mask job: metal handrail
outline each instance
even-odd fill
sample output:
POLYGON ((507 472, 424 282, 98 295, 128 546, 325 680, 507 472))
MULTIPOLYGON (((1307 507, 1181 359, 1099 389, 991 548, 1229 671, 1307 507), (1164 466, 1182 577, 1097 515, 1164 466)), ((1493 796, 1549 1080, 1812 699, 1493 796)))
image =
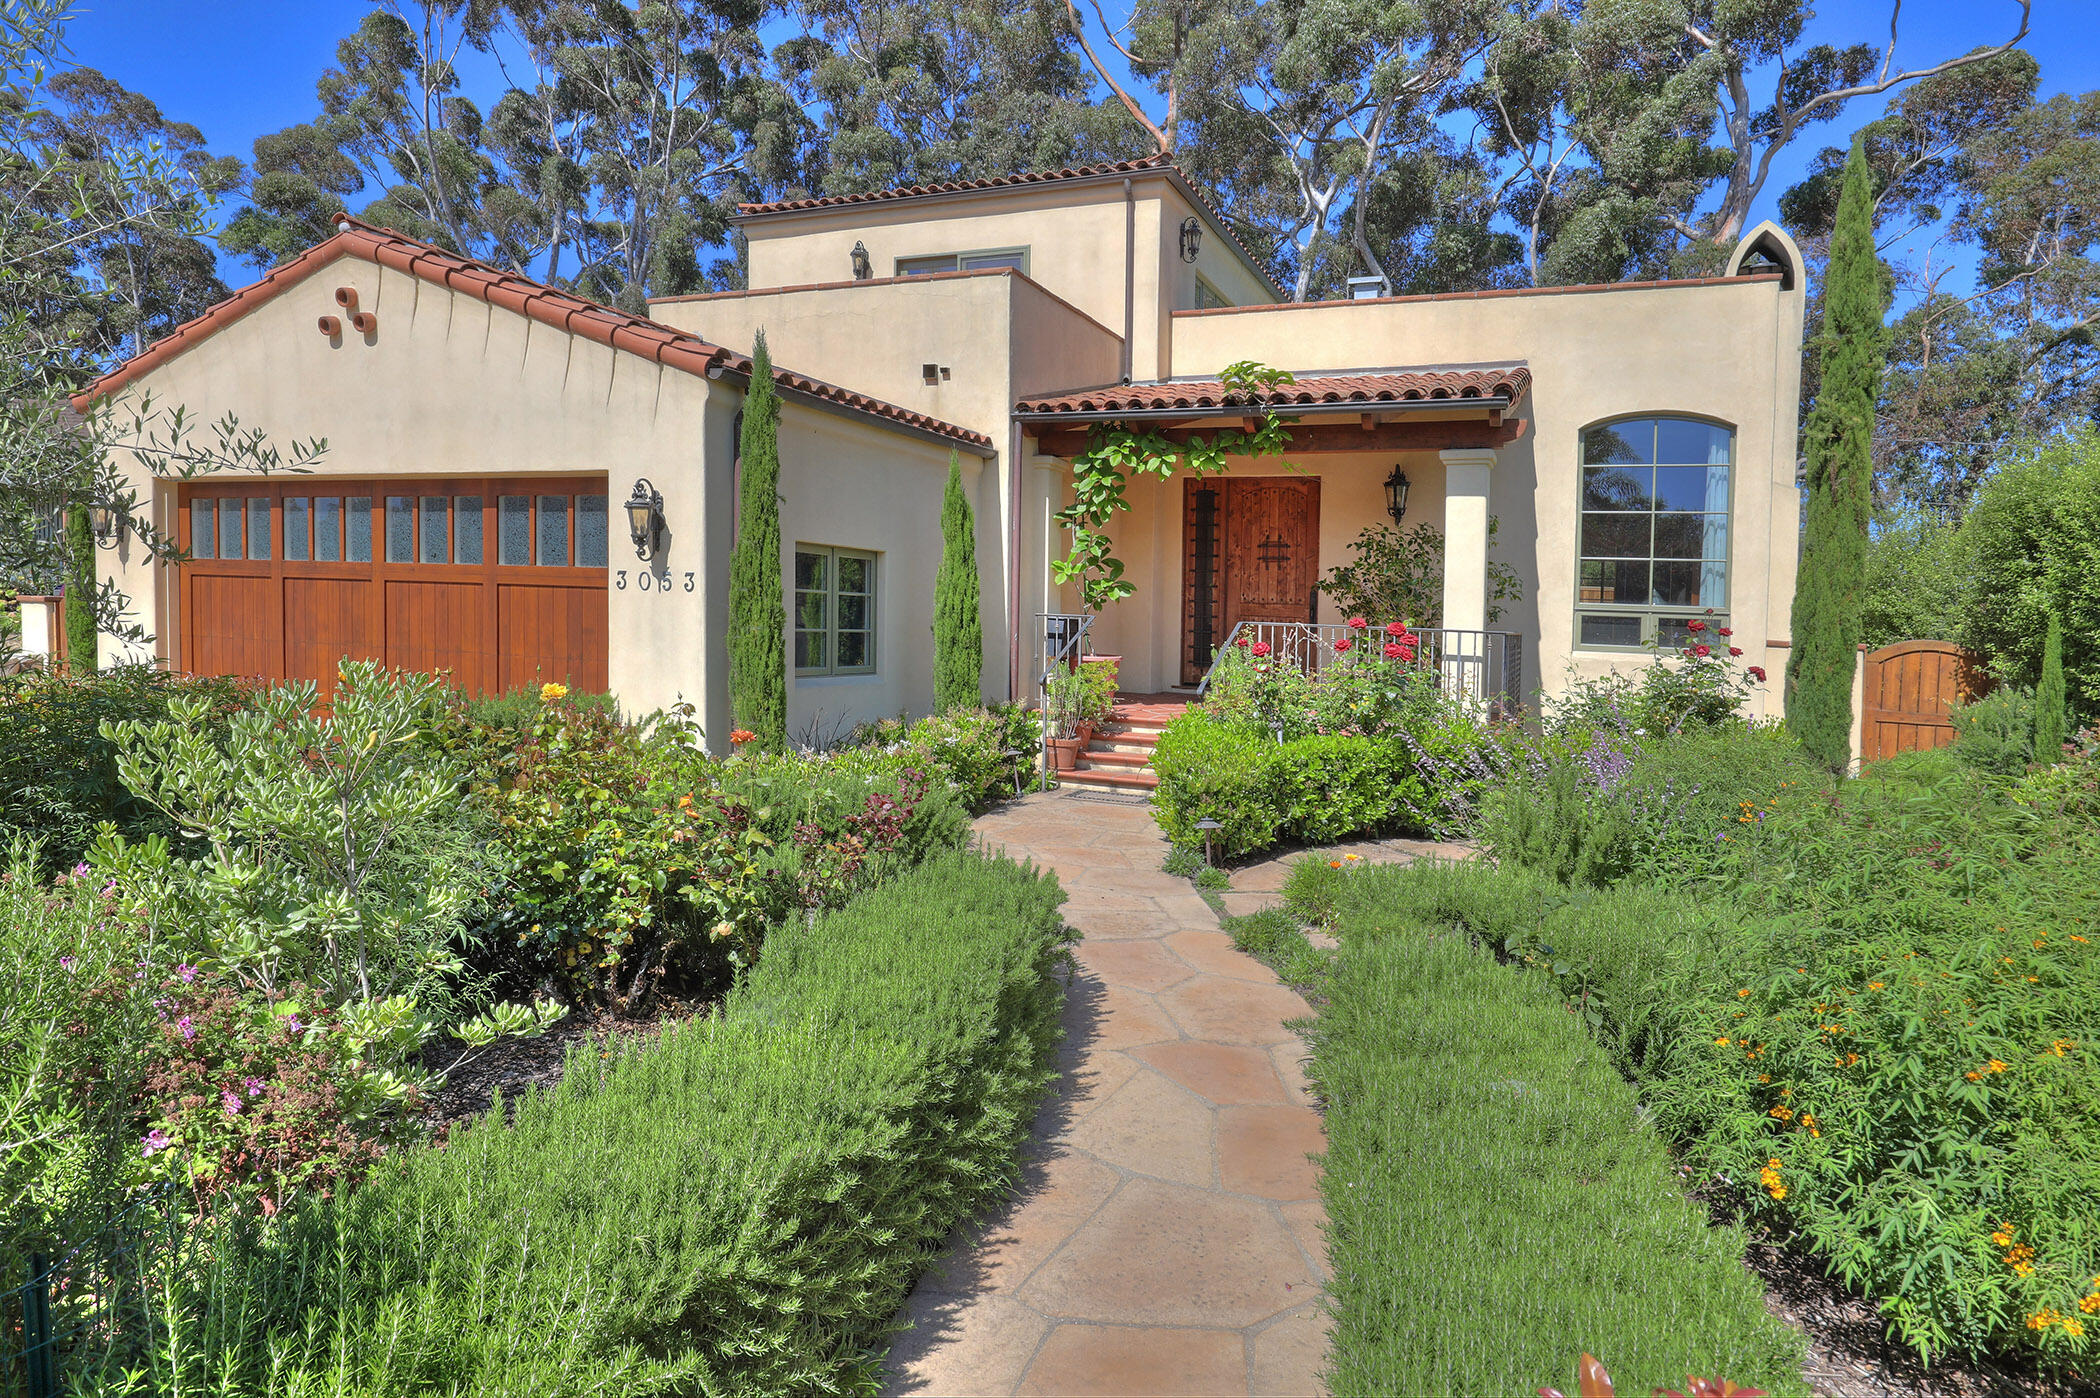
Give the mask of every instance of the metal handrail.
MULTIPOLYGON (((1074 667, 1083 650, 1084 640, 1095 619, 1092 614, 1040 613, 1038 617, 1037 644, 1042 660, 1038 675, 1039 695, 1047 700, 1050 681, 1058 669, 1074 667)), ((1054 766, 1050 748, 1050 728, 1046 705, 1041 713, 1039 757, 1041 789, 1047 791, 1054 766)))
MULTIPOLYGON (((1487 703, 1490 718, 1513 718, 1523 703, 1522 638, 1515 633, 1437 628, 1409 628, 1415 640, 1413 655, 1397 662, 1419 671, 1435 673, 1445 694, 1455 699, 1469 698, 1487 703)), ((1267 657, 1275 663, 1294 666, 1315 677, 1353 655, 1371 655, 1381 659, 1386 636, 1379 627, 1355 631, 1345 623, 1325 623, 1245 620, 1237 622, 1215 655, 1198 688, 1198 697, 1205 696, 1223 657, 1244 642, 1249 649, 1258 644, 1267 646, 1267 657), (1335 643, 1350 640, 1346 651, 1335 643)))

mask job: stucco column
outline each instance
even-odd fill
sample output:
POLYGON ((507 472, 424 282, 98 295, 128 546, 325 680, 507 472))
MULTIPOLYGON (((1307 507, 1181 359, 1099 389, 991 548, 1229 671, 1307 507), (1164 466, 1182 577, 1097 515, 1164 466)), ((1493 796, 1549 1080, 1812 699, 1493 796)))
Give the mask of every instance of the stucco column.
POLYGON ((1056 456, 1034 455, 1027 460, 1030 468, 1030 509, 1035 518, 1038 555, 1029 560, 1030 573, 1024 589, 1028 614, 1019 620, 1027 640, 1027 664, 1033 666, 1039 658, 1034 652, 1042 644, 1036 614, 1060 610, 1061 598, 1051 573, 1051 562, 1061 556, 1062 530, 1055 517, 1063 506, 1069 463, 1056 456))
POLYGON ((1454 448, 1439 452, 1445 469, 1443 615, 1443 626, 1450 630, 1479 631, 1486 630, 1489 490, 1497 452, 1491 448, 1454 448))

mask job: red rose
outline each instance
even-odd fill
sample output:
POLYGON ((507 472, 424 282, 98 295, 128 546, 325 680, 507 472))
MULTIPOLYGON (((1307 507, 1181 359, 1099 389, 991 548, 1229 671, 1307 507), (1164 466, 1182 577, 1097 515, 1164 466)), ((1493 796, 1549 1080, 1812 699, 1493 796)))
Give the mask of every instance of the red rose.
POLYGON ((1362 630, 1368 627, 1367 619, 1359 615, 1348 619, 1346 625, 1353 630, 1362 630))
POLYGON ((1407 633, 1407 627, 1403 622, 1395 621, 1387 625, 1385 630, 1388 635, 1395 638, 1404 637, 1407 633))
POLYGON ((1760 666, 1752 666, 1747 670, 1748 675, 1754 680, 1761 683, 1766 681, 1767 676, 1765 670, 1760 666))
POLYGON ((1267 657, 1271 652, 1270 646, 1264 642, 1255 642, 1251 648, 1251 654, 1257 658, 1267 657))
POLYGON ((1336 641, 1334 647, 1337 652, 1348 652, 1351 648, 1353 643, 1350 638, 1344 637, 1336 641))
POLYGON ((1724 626, 1717 628, 1717 634, 1724 638, 1732 636, 1732 629, 1724 626))
POLYGON ((1730 646, 1728 652, 1731 657, 1739 657, 1744 653, 1742 648, 1730 646))
POLYGON ((1699 632, 1706 629, 1706 623, 1700 620, 1694 619, 1687 624, 1687 630, 1694 632, 1699 632))
POLYGON ((1412 645, 1389 641, 1384 647, 1384 654, 1388 659, 1411 660, 1415 658, 1415 650, 1412 645))
POLYGON ((1692 652, 1696 657, 1705 658, 1711 654, 1711 648, 1709 645, 1701 644, 1692 648, 1692 652))
POLYGON ((1236 646, 1243 649, 1249 647, 1249 639, 1242 637, 1235 642, 1236 646))

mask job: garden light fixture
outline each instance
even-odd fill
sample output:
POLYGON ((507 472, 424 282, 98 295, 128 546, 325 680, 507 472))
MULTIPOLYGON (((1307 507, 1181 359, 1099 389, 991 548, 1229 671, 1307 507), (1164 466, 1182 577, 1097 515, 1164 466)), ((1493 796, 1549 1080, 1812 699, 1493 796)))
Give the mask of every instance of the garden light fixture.
POLYGON ((1205 861, 1207 866, 1214 866, 1213 847, 1213 832, 1223 829, 1222 823, 1214 818, 1206 817, 1196 822, 1195 828, 1203 833, 1205 852, 1205 861))
POLYGON ((857 240, 850 253, 853 280, 869 280, 872 276, 872 265, 870 256, 863 242, 857 240))
POLYGON ((629 522, 631 538, 639 559, 647 561, 661 546, 664 523, 662 511, 663 497, 647 478, 639 478, 625 506, 629 522))
POLYGON ((1411 486, 1409 480, 1397 463, 1384 483, 1387 512, 1397 527, 1404 518, 1411 486))
POLYGON ((1188 216, 1179 226, 1179 247, 1181 259, 1186 263, 1192 263, 1197 260, 1202 236, 1202 227, 1200 221, 1194 216, 1188 216))

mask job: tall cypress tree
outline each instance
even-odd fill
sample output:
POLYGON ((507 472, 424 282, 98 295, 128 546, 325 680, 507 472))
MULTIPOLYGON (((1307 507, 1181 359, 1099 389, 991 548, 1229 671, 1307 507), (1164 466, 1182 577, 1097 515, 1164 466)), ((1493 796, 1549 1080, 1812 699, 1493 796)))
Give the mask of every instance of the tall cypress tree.
POLYGON ((786 620, 779 509, 778 398, 764 333, 759 331, 752 359, 751 378, 744 405, 740 445, 742 472, 737 539, 731 558, 729 597, 729 685, 732 719, 736 726, 755 733, 755 744, 767 751, 786 747, 786 620))
POLYGON ((980 584, 974 544, 974 517, 961 483, 959 457, 953 451, 941 518, 943 542, 934 598, 935 616, 934 702, 937 713, 958 707, 977 707, 982 701, 983 634, 980 610, 980 584))
POLYGON ((97 589, 96 547, 87 506, 75 503, 66 509, 63 522, 68 566, 62 617, 67 655, 66 666, 74 674, 93 674, 99 667, 99 633, 93 604, 97 589))
POLYGON ((2053 766, 2063 760, 2062 748, 2070 730, 2067 688, 2062 659, 2062 626, 2058 616, 2053 613, 2049 617, 2041 670, 2036 692, 2036 716, 2033 758, 2036 763, 2053 766))
POLYGON ((1787 673, 1786 725, 1811 754, 1838 772, 1849 764, 1852 696, 1861 620, 1871 485, 1871 440, 1887 342, 1884 320, 1892 282, 1874 247, 1870 182, 1861 143, 1855 139, 1846 167, 1824 286, 1824 324, 1814 346, 1821 363, 1820 388, 1806 425, 1807 517, 1792 613, 1792 644, 1787 673))

